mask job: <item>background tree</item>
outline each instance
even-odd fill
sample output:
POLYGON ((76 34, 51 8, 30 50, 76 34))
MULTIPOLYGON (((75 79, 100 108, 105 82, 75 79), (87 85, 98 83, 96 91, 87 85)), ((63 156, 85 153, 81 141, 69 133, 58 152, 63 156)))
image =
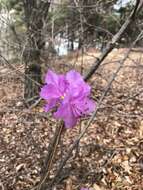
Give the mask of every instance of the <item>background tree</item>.
POLYGON ((39 92, 39 86, 36 84, 39 83, 40 85, 41 81, 41 71, 40 58, 41 52, 45 44, 45 40, 43 32, 45 24, 47 21, 48 14, 50 5, 50 2, 48 1, 23 0, 24 14, 24 18, 26 26, 26 39, 27 41, 26 46, 24 50, 23 57, 25 65, 25 74, 29 76, 29 78, 28 79, 26 76, 25 81, 25 91, 24 95, 25 99, 28 99, 35 96, 40 93, 39 92), (32 80, 37 81, 37 83, 33 82, 32 80), (30 77, 31 79, 33 80, 29 79, 30 77))
POLYGON ((17 43, 20 51, 23 56, 23 62, 25 66, 25 79, 24 98, 27 100, 35 97, 40 94, 39 93, 39 89, 41 82, 41 63, 40 58, 43 47, 44 49, 45 41, 45 36, 44 32, 46 24, 48 20, 48 15, 49 11, 50 3, 49 1, 36 0, 22 0, 24 1, 16 0, 3 0, 1 3, 1 7, 5 8, 9 11, 13 12, 12 15, 14 19, 14 22, 8 23, 9 27, 13 33, 15 39, 15 43, 17 43))
MULTIPOLYGON (((77 46, 75 48, 75 41, 78 46, 79 50, 83 47, 95 47, 104 50, 107 42, 112 38, 113 34, 117 32, 130 12, 132 7, 132 3, 129 3, 124 6, 120 5, 118 9, 114 7, 118 1, 117 0, 111 1, 90 0, 86 1, 68 0, 59 3, 59 1, 51 1, 53 2, 38 0, 22 0, 24 1, 16 0, 2 0, 2 3, 5 4, 8 10, 14 10, 14 18, 16 21, 10 25, 11 31, 13 32, 15 41, 18 45, 20 51, 23 56, 23 62, 25 66, 25 86, 24 95, 25 99, 30 99, 33 97, 37 97, 39 93, 39 89, 41 82, 41 59, 43 55, 42 53, 45 48, 45 45, 48 44, 48 48, 46 51, 46 55, 49 55, 49 52, 55 53, 55 45, 54 40, 56 41, 57 37, 59 38, 63 38, 68 41, 68 51, 73 51, 77 46)), ((135 39, 135 31, 140 32, 142 25, 142 13, 141 11, 134 24, 129 26, 126 32, 125 38, 121 40, 121 45, 125 46, 135 39)))

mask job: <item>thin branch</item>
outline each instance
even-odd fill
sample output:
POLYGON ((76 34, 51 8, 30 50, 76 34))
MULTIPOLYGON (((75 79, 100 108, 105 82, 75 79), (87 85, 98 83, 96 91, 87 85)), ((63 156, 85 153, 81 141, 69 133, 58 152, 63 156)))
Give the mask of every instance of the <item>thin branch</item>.
POLYGON ((69 159, 70 158, 73 151, 82 138, 93 121, 105 97, 109 91, 112 84, 122 67, 124 63, 128 57, 129 53, 130 53, 132 48, 140 38, 140 35, 142 35, 142 32, 137 38, 132 45, 132 46, 127 52, 124 58, 120 63, 120 64, 117 69, 115 73, 112 76, 104 92, 101 97, 93 114, 89 120, 86 126, 83 130, 81 134, 79 136, 75 141, 71 148, 70 149, 65 157, 65 159, 63 161, 60 165, 58 170, 55 175, 55 176, 52 181, 50 185, 52 187, 54 184, 57 178, 61 172, 66 163, 69 159))
POLYGON ((64 124, 62 120, 58 126, 57 126, 54 136, 54 138, 51 144, 49 144, 48 151, 48 153, 46 157, 44 165, 41 172, 42 173, 41 178, 41 179, 38 185, 37 190, 42 190, 44 186, 46 179, 49 177, 50 171, 51 168, 54 160, 58 145, 61 138, 61 136, 64 130, 64 124))
POLYGON ((121 38, 123 34, 127 28, 134 19, 137 12, 141 10, 142 5, 140 5, 140 0, 137 0, 136 3, 134 10, 132 11, 130 15, 120 29, 113 37, 111 41, 107 44, 107 46, 105 50, 101 55, 96 61, 94 65, 93 65, 89 71, 85 76, 84 78, 86 82, 90 77, 91 79, 91 77, 101 64, 108 55, 114 48, 116 45, 116 44, 121 38), (140 6, 140 9, 137 8, 140 6))
MULTIPOLYGON (((94 119, 101 104, 109 90, 113 82, 121 69, 131 50, 131 48, 130 48, 121 62, 120 60, 120 64, 110 80, 104 92, 101 97, 95 110, 93 114, 89 120, 86 126, 75 142, 68 152, 64 159, 60 165, 50 185, 50 187, 52 187, 63 168, 70 157, 73 151, 80 141, 80 140, 84 135, 92 122, 94 119)), ((119 40, 126 29, 131 22, 134 18, 136 14, 139 4, 140 1, 137 1, 134 9, 127 20, 126 21, 116 35, 113 37, 111 42, 109 42, 106 49, 100 57, 95 63, 95 64, 87 74, 84 79, 87 80, 90 78, 97 69, 99 66, 107 56, 112 50, 115 46, 117 41, 119 41, 119 40)), ((52 151, 48 157, 49 160, 47 165, 46 163, 46 173, 43 178, 39 185, 39 188, 37 189, 42 189, 42 187, 45 183, 45 181, 47 177, 49 174, 49 170, 50 166, 49 166, 53 159, 53 157, 55 153, 55 147, 57 147, 57 142, 52 151), (48 170, 47 168, 48 166, 48 170)), ((61 134, 60 131, 62 131, 62 127, 60 128, 59 135, 61 134)), ((55 141, 55 137, 54 135, 54 139, 55 141)), ((58 139, 61 137, 60 135, 58 139)))
POLYGON ((10 68, 20 75, 21 78, 25 78, 25 77, 30 80, 38 86, 41 86, 41 84, 34 80, 32 78, 18 70, 3 56, 0 54, 0 56, 10 68))

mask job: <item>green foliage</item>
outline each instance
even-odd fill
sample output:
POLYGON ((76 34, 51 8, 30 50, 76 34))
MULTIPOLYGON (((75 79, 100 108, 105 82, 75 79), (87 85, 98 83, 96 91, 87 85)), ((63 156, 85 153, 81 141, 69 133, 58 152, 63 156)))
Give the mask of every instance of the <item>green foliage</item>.
POLYGON ((79 7, 75 7, 75 4, 71 1, 69 0, 65 2, 66 3, 60 5, 52 12, 51 19, 55 19, 54 20, 56 31, 61 29, 62 27, 63 32, 67 34, 65 35, 70 37, 67 38, 75 38, 80 38, 79 36, 81 32, 81 13, 82 15, 82 26, 84 31, 83 35, 83 39, 86 41, 87 37, 92 39, 88 41, 92 41, 93 38, 98 37, 100 40, 101 36, 106 39, 110 32, 111 33, 115 33, 119 28, 120 24, 120 19, 119 15, 116 14, 113 8, 114 3, 118 1, 117 0, 110 2, 112 1, 106 1, 102 2, 99 0, 91 0, 79 2, 79 7), (99 8, 91 5, 95 5, 98 1, 99 8), (65 26, 68 26, 68 33, 65 32, 67 32, 65 26))
POLYGON ((109 32, 113 34, 114 34, 119 30, 120 24, 120 19, 119 15, 113 13, 108 15, 107 14, 107 18, 106 16, 104 20, 105 25, 104 25, 109 32))
POLYGON ((55 25, 56 29, 58 29, 62 27, 63 29, 65 26, 65 24, 71 23, 73 28, 75 26, 74 21, 76 21, 79 15, 78 11, 75 9, 69 8, 67 2, 66 3, 59 5, 55 10, 50 13, 49 13, 51 21, 52 20, 54 20, 55 25))
POLYGON ((16 6, 19 2, 19 0, 0 0, 0 3, 1 7, 7 7, 9 10, 14 8, 14 6, 16 6))
MULTIPOLYGON (((130 13, 133 6, 130 2, 125 6, 118 9, 114 9, 114 6, 117 0, 107 1, 95 0, 79 1, 78 7, 75 6, 74 1, 70 0, 64 0, 61 4, 57 5, 48 13, 48 17, 47 21, 48 27, 47 31, 51 35, 52 27, 53 22, 54 24, 54 31, 56 36, 59 33, 66 36, 69 40, 73 40, 81 38, 81 14, 82 16, 82 25, 84 32, 83 37, 85 41, 90 38, 90 42, 97 37, 97 41, 101 39, 106 41, 114 34, 118 31, 120 27, 124 22, 130 13), (95 5, 99 5, 97 7, 91 5, 95 5)), ((15 21, 15 25, 20 31, 25 31, 24 23, 23 18, 24 14, 23 5, 21 0, 0 0, 0 8, 5 7, 9 10, 13 10, 13 17, 15 21)), ((126 42, 135 38, 137 31, 141 31, 139 27, 141 25, 143 17, 143 12, 140 12, 137 19, 136 18, 136 23, 130 25, 127 30, 126 42)))

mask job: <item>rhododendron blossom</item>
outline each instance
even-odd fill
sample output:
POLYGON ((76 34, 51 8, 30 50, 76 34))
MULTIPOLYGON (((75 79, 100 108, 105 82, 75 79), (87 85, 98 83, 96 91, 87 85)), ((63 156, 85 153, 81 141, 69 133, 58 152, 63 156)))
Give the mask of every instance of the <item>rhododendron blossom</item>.
POLYGON ((66 75, 58 75, 52 71, 50 70, 46 73, 45 82, 46 83, 42 88, 40 94, 41 97, 46 100, 45 111, 47 112, 54 108, 56 108, 56 112, 54 112, 54 117, 57 119, 62 119, 65 123, 65 127, 68 128, 74 127, 80 117, 90 114, 95 109, 95 105, 94 101, 89 98, 90 94, 91 88, 83 79, 81 75, 77 72, 73 70, 69 71, 66 75))

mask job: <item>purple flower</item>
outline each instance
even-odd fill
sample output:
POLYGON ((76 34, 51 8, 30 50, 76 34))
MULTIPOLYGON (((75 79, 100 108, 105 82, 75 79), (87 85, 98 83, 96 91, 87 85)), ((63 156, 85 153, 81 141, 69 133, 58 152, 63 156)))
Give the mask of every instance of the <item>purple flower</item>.
POLYGON ((74 127, 76 125, 78 118, 79 118, 84 115, 86 115, 93 111, 94 109, 94 102, 91 100, 86 96, 85 97, 81 91, 77 92, 73 90, 73 92, 70 90, 69 90, 66 96, 63 100, 56 113, 54 114, 55 118, 60 119, 60 118, 64 120, 65 121, 65 125, 67 128, 70 127, 74 127))
POLYGON ((82 188, 79 190, 90 190, 87 188, 82 188))
POLYGON ((55 107, 57 107, 57 111, 53 114, 56 119, 60 119, 64 120, 66 128, 70 128, 75 126, 79 118, 85 115, 87 115, 93 111, 95 107, 95 103, 89 98, 91 88, 90 87, 83 79, 81 75, 77 72, 73 70, 69 72, 64 76, 65 75, 58 75, 53 72, 49 70, 47 74, 45 79, 46 85, 41 89, 40 96, 44 99, 45 99, 47 103, 45 107, 45 111, 49 111, 51 109, 55 107))
POLYGON ((47 104, 45 106, 45 111, 47 112, 56 106, 61 100, 64 95, 65 92, 67 87, 67 83, 65 79, 64 75, 58 75, 53 72, 54 71, 49 70, 47 73, 45 80, 46 85, 43 86, 41 90, 40 95, 42 98, 46 100, 47 104))
POLYGON ((66 80, 68 81, 69 85, 69 86, 71 89, 72 90, 74 89, 73 93, 74 91, 74 93, 78 92, 78 94, 80 90, 81 91, 83 92, 79 95, 85 95, 83 96, 88 95, 86 96, 90 95, 90 93, 91 87, 86 83, 85 82, 80 74, 80 73, 77 72, 73 70, 69 71, 66 75, 66 80))

